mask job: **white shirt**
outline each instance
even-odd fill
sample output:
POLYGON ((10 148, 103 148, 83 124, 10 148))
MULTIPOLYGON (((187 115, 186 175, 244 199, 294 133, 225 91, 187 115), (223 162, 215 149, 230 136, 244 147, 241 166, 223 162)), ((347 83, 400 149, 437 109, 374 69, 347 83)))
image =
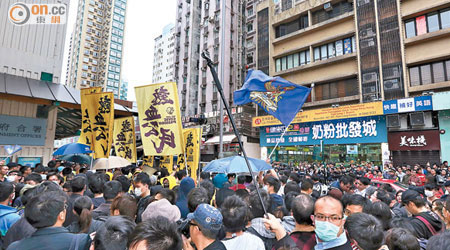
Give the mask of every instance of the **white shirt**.
POLYGON ((265 247, 263 241, 258 237, 250 233, 246 232, 245 232, 241 235, 230 239, 226 239, 222 240, 222 242, 225 246, 227 250, 234 250, 238 249, 247 250, 265 250, 265 247))

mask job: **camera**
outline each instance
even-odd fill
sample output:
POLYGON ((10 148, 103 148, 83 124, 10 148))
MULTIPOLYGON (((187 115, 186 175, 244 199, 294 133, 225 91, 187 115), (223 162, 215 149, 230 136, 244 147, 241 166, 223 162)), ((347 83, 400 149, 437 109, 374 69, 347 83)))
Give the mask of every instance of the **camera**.
POLYGON ((177 221, 178 231, 180 233, 186 237, 187 238, 189 238, 190 237, 189 224, 190 221, 186 219, 182 219, 177 221))

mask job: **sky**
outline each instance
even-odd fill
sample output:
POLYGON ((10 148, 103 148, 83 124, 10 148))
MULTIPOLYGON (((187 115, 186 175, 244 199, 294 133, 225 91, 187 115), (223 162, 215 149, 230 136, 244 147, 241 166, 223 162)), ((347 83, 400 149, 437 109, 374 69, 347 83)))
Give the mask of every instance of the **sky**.
MULTIPOLYGON (((175 23, 176 13, 176 0, 128 0, 127 7, 123 52, 122 71, 121 79, 128 80, 128 100, 135 101, 134 87, 151 83, 152 77, 154 39, 161 34, 164 27, 170 23, 175 23)), ((76 20, 76 16, 78 0, 70 0, 70 6, 66 38, 64 57, 63 63, 62 82, 65 82, 65 79, 69 49, 70 39, 76 20)))

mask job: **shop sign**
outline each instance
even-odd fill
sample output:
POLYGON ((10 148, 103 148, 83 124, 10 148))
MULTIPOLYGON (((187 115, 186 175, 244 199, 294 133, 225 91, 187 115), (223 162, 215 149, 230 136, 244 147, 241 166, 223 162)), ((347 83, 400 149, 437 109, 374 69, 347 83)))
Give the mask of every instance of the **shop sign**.
MULTIPOLYGON (((343 106, 335 108, 330 108, 310 110, 301 112, 298 113, 292 122, 293 124, 298 123, 313 122, 330 120, 352 118, 372 116, 383 115, 383 102, 374 102, 372 103, 359 104, 343 106)), ((258 127, 278 125, 282 123, 274 117, 269 115, 270 116, 264 116, 254 117, 252 120, 252 127, 258 127)))
POLYGON ((47 127, 47 120, 45 119, 22 117, 16 116, 12 116, 0 115, 0 144, 12 144, 32 146, 45 146, 45 140, 47 127))
POLYGON ((260 129, 260 142, 261 146, 274 146, 278 141, 280 146, 311 145, 320 145, 321 141, 325 144, 345 144, 368 143, 376 143, 387 142, 387 134, 385 116, 372 116, 370 117, 365 117, 346 119, 342 119, 330 121, 312 122, 297 124, 291 124, 288 128, 286 134, 281 139, 280 137, 284 130, 285 126, 277 126, 265 127, 260 129))
POLYGON ((440 139, 438 130, 431 130, 427 131, 402 132, 389 133, 388 139, 389 143, 389 149, 392 151, 410 151, 433 150, 440 150, 440 139))
POLYGON ((384 114, 391 114, 411 112, 420 111, 426 111, 431 110, 433 109, 432 98, 431 96, 421 96, 417 97, 397 100, 384 101, 383 104, 383 108, 384 114))
POLYGON ((40 157, 18 157, 18 164, 19 164, 23 166, 29 166, 33 168, 39 163, 42 163, 42 158, 40 157))

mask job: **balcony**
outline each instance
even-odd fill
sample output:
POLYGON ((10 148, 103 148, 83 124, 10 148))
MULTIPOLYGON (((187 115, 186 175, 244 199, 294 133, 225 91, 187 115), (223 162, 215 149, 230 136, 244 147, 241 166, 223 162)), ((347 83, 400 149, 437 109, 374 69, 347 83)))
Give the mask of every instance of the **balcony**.
POLYGON ((218 98, 217 92, 213 92, 212 101, 217 101, 218 100, 217 96, 218 98))

